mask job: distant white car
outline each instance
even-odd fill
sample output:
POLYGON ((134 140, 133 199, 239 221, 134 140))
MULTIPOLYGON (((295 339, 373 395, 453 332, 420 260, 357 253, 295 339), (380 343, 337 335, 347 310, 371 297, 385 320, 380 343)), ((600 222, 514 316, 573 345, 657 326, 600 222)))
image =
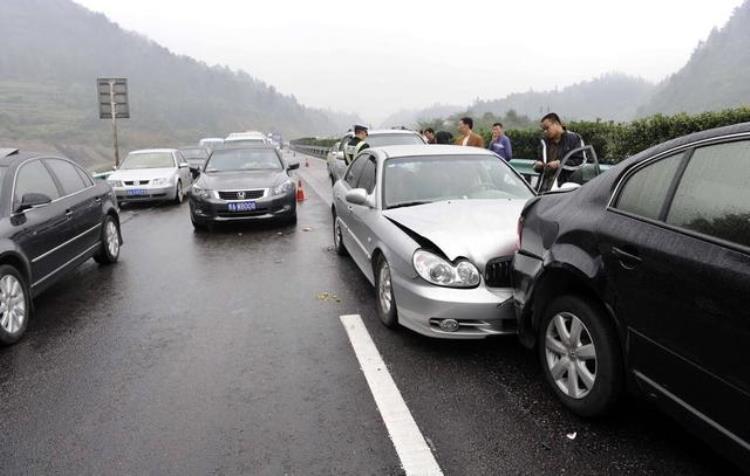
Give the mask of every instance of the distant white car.
POLYGON ((263 133, 256 131, 250 131, 248 132, 239 132, 231 133, 224 141, 224 145, 228 147, 242 147, 260 145, 265 145, 269 144, 268 138, 263 133))
POLYGON ((178 204, 182 203, 186 191, 192 186, 192 176, 189 165, 180 151, 176 149, 149 149, 130 152, 118 169, 106 179, 115 192, 119 203, 142 201, 172 201, 178 204))
POLYGON ((221 138, 204 138, 199 141, 199 145, 208 149, 212 151, 219 147, 221 147, 224 143, 225 139, 221 138))

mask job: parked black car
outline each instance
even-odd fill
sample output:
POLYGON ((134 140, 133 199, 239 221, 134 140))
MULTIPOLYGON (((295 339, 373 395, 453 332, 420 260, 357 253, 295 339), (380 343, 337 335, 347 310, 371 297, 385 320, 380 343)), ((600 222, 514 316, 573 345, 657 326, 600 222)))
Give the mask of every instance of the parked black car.
POLYGON ((750 123, 698 133, 662 144, 630 158, 573 192, 548 194, 531 200, 523 211, 520 224, 521 246, 514 262, 515 298, 521 317, 522 340, 528 344, 536 343, 545 378, 561 401, 575 413, 585 416, 599 415, 612 408, 626 387, 641 391, 726 454, 748 467, 750 456, 750 123))
POLYGON ((232 147, 215 150, 205 164, 203 172, 190 189, 190 206, 191 220, 195 228, 200 230, 210 228, 216 223, 229 222, 271 220, 282 220, 295 223, 297 218, 296 203, 296 187, 288 172, 299 167, 299 163, 288 165, 275 147, 268 145, 251 147, 232 147))
POLYGON ((11 344, 19 340, 26 329, 32 308, 31 300, 65 274, 91 257, 103 265, 117 262, 122 242, 116 198, 110 186, 105 181, 94 181, 86 171, 68 159, 36 154, 15 149, 0 149, 0 344, 11 344))

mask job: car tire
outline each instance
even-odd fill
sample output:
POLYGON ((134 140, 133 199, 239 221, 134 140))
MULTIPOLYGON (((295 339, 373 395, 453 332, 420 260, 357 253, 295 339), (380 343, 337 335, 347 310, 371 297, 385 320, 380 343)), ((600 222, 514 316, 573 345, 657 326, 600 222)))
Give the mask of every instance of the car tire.
POLYGON ((338 224, 337 215, 334 209, 333 214, 333 231, 334 249, 339 256, 348 256, 348 252, 345 245, 343 241, 343 232, 339 223, 338 224))
POLYGON ((26 330, 31 311, 31 300, 28 286, 25 279, 15 267, 8 265, 0 265, 0 306, 3 310, 0 314, 0 345, 10 345, 16 343, 22 336, 26 330), (14 311, 8 312, 9 307, 14 311))
POLYGON ((121 247, 120 230, 116 220, 111 215, 107 215, 104 220, 102 225, 100 250, 94 256, 94 260, 98 263, 104 265, 112 264, 118 262, 121 247))
POLYGON ((603 308, 592 300, 570 295, 557 298, 548 305, 540 322, 538 338, 538 353, 545 379, 553 391, 566 407, 579 416, 594 417, 605 415, 615 407, 623 392, 624 384, 623 359, 616 329, 603 308))
POLYGON ((386 259, 381 254, 376 259, 374 268, 375 274, 376 302, 377 312, 381 322, 387 327, 393 329, 398 327, 397 309, 392 284, 391 269, 386 259))
POLYGON ((182 184, 180 180, 178 180, 176 187, 175 197, 174 202, 177 206, 183 203, 184 195, 182 184))

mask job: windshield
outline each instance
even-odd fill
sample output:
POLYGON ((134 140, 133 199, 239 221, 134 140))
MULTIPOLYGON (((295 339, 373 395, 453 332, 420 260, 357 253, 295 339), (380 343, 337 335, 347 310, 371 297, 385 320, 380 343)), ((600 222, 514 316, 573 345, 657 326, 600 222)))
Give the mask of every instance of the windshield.
POLYGON ((181 152, 186 159, 207 159, 208 153, 205 148, 199 147, 193 148, 186 148, 180 149, 181 152))
POLYGON ((121 165, 120 169, 124 170, 133 169, 162 168, 175 168, 175 163, 172 153, 168 152, 154 152, 150 153, 132 153, 128 155, 121 165))
POLYGON ((206 173, 232 171, 273 170, 283 170, 282 163, 275 150, 260 149, 226 149, 215 151, 211 156, 205 168, 206 173))
POLYGON ((413 134, 378 134, 369 136, 366 140, 371 148, 392 145, 406 145, 425 144, 419 135, 413 134))
POLYGON ((384 207, 389 208, 445 200, 490 199, 530 199, 533 194, 523 180, 516 175, 502 159, 486 156, 432 156, 430 157, 413 157, 390 159, 385 162, 384 181, 384 207))
POLYGON ((233 147, 242 146, 247 146, 266 145, 266 140, 259 138, 249 138, 247 139, 237 139, 229 140, 225 141, 225 145, 233 147))

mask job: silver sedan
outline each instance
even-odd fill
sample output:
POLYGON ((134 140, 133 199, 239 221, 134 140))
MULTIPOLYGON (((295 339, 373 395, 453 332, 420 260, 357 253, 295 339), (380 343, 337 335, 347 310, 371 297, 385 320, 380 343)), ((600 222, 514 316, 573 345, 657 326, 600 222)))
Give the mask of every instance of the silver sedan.
POLYGON ((525 181, 501 158, 483 149, 466 147, 413 145, 381 147, 367 150, 358 155, 345 174, 334 186, 333 231, 336 250, 341 255, 349 254, 370 282, 376 287, 378 316, 387 327, 403 326, 428 336, 461 339, 473 339, 516 332, 516 320, 512 301, 511 262, 518 245, 518 220, 523 206, 534 194, 525 181))

